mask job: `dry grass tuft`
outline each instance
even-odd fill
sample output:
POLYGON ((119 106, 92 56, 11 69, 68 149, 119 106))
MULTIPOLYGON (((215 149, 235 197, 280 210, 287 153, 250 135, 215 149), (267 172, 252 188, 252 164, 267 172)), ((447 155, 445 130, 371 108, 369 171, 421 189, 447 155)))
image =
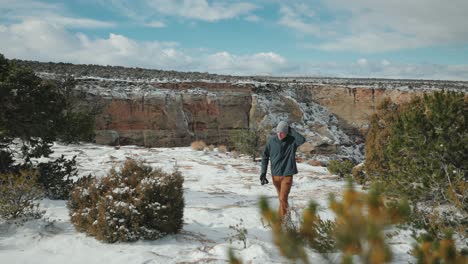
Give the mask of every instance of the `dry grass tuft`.
POLYGON ((205 142, 201 140, 198 140, 191 143, 191 148, 197 151, 202 151, 206 148, 206 144, 205 142))
POLYGON ((227 151, 227 147, 225 145, 222 145, 218 146, 218 152, 221 153, 226 153, 227 151))

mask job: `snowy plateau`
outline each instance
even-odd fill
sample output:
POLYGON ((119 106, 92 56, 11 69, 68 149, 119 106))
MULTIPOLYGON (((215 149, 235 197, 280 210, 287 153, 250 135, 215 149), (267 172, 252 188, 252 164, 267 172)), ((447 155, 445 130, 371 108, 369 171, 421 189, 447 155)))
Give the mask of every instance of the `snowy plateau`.
MULTIPOLYGON (((4 222, 0 224, 0 262, 5 264, 36 263, 88 263, 215 263, 228 263, 228 249, 232 247, 236 255, 246 263, 287 263, 273 243, 271 230, 262 219, 258 204, 260 196, 266 196, 273 208, 277 207, 276 191, 271 183, 263 186, 259 183, 260 164, 254 162, 248 157, 241 156, 236 158, 230 153, 219 153, 216 148, 212 151, 195 151, 188 147, 166 148, 146 148, 135 146, 123 146, 118 149, 113 147, 93 144, 66 145, 54 144, 52 159, 63 155, 67 158, 76 157, 80 176, 91 174, 99 178, 104 176, 113 167, 119 168, 127 158, 145 161, 149 165, 171 173, 176 165, 184 178, 184 196, 186 205, 184 211, 184 226, 179 234, 166 236, 158 240, 108 244, 76 231, 70 220, 66 201, 45 199, 40 202, 41 208, 47 211, 42 219, 29 221, 19 226, 4 222), (239 224, 248 230, 245 249, 241 241, 231 238, 237 233, 229 227, 239 224)), ((328 195, 333 192, 339 197, 347 182, 329 173, 325 167, 316 167, 303 163, 298 163, 299 174, 295 175, 290 197, 290 205, 300 215, 310 200, 315 200, 319 205, 319 215, 325 219, 331 219, 335 216, 328 208, 328 195)), ((409 230, 387 230, 393 234, 389 242, 395 255, 392 263, 407 263, 415 260, 408 254, 414 241, 409 230)), ((312 263, 323 263, 319 254, 309 250, 307 252, 312 263)), ((332 255, 332 259, 339 263, 340 255, 332 255)))

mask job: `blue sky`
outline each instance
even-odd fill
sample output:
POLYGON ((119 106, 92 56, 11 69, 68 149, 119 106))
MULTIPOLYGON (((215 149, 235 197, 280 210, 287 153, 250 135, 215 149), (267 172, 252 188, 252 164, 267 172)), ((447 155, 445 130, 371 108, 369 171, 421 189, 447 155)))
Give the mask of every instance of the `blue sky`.
POLYGON ((352 0, 257 0, 253 1, 165 0, 0 0, 0 52, 8 58, 18 58, 31 60, 140 67, 169 70, 192 71, 239 75, 318 76, 468 80, 468 31, 466 15, 468 0, 453 0, 449 2, 440 0, 352 0))

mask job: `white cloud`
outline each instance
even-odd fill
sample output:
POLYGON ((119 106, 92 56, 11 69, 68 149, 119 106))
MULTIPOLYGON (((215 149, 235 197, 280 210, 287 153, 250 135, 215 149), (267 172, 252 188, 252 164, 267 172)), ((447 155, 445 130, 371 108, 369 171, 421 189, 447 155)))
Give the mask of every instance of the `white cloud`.
POLYGON ((172 69, 182 68, 191 63, 191 58, 183 53, 176 50, 178 43, 151 41, 153 42, 139 42, 128 38, 122 35, 110 33, 108 38, 101 38, 93 39, 82 33, 76 34, 72 34, 62 26, 52 25, 42 21, 32 20, 28 20, 21 23, 4 27, 4 30, 0 31, 0 52, 4 53, 6 57, 47 61, 57 61, 89 64, 114 65, 121 65, 135 67, 146 67, 172 69))
POLYGON ((331 51, 381 52, 405 49, 464 43, 468 43, 468 28, 465 24, 468 1, 464 0, 454 0, 449 3, 438 0, 414 0, 410 1, 396 0, 388 1, 358 0, 354 1, 344 0, 331 0, 311 3, 304 0, 295 0, 295 6, 298 2, 327 14, 329 20, 322 20, 318 27, 313 19, 306 20, 303 14, 307 8, 295 8, 289 1, 281 4, 282 16, 279 21, 283 25, 293 29, 299 33, 312 35, 320 38, 320 43, 305 45, 311 47, 331 51), (331 34, 322 34, 329 31, 331 34))
POLYGON ((12 11, 22 9, 33 10, 57 10, 60 6, 57 4, 46 3, 38 1, 32 0, 0 0, 0 10, 4 10, 8 9, 12 11))
POLYGON ((416 48, 423 46, 428 42, 422 38, 420 39, 416 39, 396 33, 374 32, 369 32, 365 33, 358 33, 354 35, 339 38, 314 46, 327 51, 357 51, 369 53, 376 52, 382 52, 394 50, 416 48))
MULTIPOLYGON (((76 18, 59 16, 48 14, 42 14, 46 17, 41 17, 41 21, 47 22, 51 24, 55 24, 64 26, 68 28, 103 28, 114 27, 116 23, 84 18, 76 18)), ((36 19, 40 17, 33 17, 23 16, 25 17, 20 17, 24 20, 31 19, 36 19)))
POLYGON ((275 53, 271 52, 257 53, 249 55, 239 56, 233 55, 227 52, 220 52, 211 54, 204 51, 196 51, 189 53, 180 48, 179 43, 169 42, 147 41, 137 41, 119 34, 110 33, 108 37, 92 39, 84 33, 72 34, 62 27, 35 20, 28 20, 18 24, 7 26, 0 26, 0 52, 9 58, 15 58, 44 61, 68 62, 85 64, 118 65, 133 67, 141 67, 171 70, 192 71, 209 71, 214 73, 237 74, 247 75, 252 74, 276 74, 278 70, 287 65, 286 59, 275 53))
POLYGON ((261 18, 255 15, 249 15, 244 18, 246 21, 253 22, 257 22, 262 20, 261 18))
POLYGON ((175 15, 187 18, 191 18, 208 21, 215 21, 223 19, 228 19, 246 14, 257 8, 255 5, 245 2, 234 3, 214 2, 212 5, 205 0, 185 0, 181 1, 163 0, 153 0, 151 2, 153 7, 163 14, 171 15, 175 15))
POLYGON ((78 18, 66 15, 65 9, 62 5, 45 3, 32 0, 0 0, 0 17, 5 20, 14 21, 26 21, 39 20, 46 23, 58 26, 64 26, 70 28, 101 28, 114 27, 116 23, 105 21, 103 21, 85 18, 78 18))
POLYGON ((468 8, 468 1, 462 0, 453 0, 448 3, 438 0, 419 0, 405 1, 401 0, 387 1, 380 1, 358 0, 352 2, 344 0, 331 0, 327 2, 331 7, 345 9, 352 14, 348 22, 353 32, 365 31, 366 32, 380 32, 391 31, 411 37, 422 38, 438 43, 441 41, 468 41, 468 30, 464 22, 468 8))
POLYGON ((185 71, 195 71, 239 75, 325 76, 348 77, 405 78, 468 80, 468 65, 406 64, 391 63, 387 60, 379 60, 373 61, 366 58, 361 58, 353 63, 336 63, 331 62, 317 63, 298 63, 289 61, 281 55, 273 52, 262 52, 240 55, 233 54, 228 51, 217 52, 201 49, 186 50, 179 43, 154 41, 138 41, 119 34, 111 33, 105 38, 93 38, 83 33, 73 34, 62 25, 51 24, 47 22, 35 20, 27 20, 20 23, 11 25, 0 25, 0 52, 8 58, 15 58, 44 61, 67 62, 87 64, 115 65, 185 71))
POLYGON ((160 21, 153 21, 151 22, 146 24, 146 26, 156 28, 162 28, 166 27, 165 23, 160 21))
POLYGON ((322 31, 319 24, 315 22, 308 20, 308 18, 313 17, 314 11, 304 12, 304 10, 310 10, 302 4, 295 4, 289 5, 283 4, 280 8, 281 17, 278 23, 282 25, 297 31, 301 33, 311 35, 318 36, 322 34, 322 31))
POLYGON ((403 64, 391 63, 386 65, 382 64, 382 61, 376 61, 366 60, 365 64, 359 64, 359 60, 354 63, 311 63, 301 64, 296 70, 296 75, 305 76, 324 76, 335 77, 358 78, 378 78, 401 79, 421 79, 444 80, 461 80, 468 81, 468 65, 452 65, 430 64, 403 64))
POLYGON ((277 74, 279 70, 287 67, 287 60, 278 54, 271 52, 265 52, 242 56, 233 55, 225 51, 209 55, 204 59, 201 60, 202 63, 201 67, 211 72, 226 74, 245 75, 272 75, 277 74))
POLYGON ((363 58, 359 58, 361 59, 358 59, 357 64, 361 66, 366 66, 368 63, 367 59, 363 58))

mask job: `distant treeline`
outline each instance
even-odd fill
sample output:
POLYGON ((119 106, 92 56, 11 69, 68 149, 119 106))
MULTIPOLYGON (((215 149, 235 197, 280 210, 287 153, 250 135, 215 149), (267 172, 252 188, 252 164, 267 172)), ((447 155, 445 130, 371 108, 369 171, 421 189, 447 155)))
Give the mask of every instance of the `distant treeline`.
POLYGON ((454 90, 468 93, 468 81, 431 80, 409 79, 358 78, 315 77, 300 76, 292 77, 270 76, 237 76, 212 74, 205 72, 192 72, 172 71, 154 69, 134 68, 118 66, 105 66, 90 64, 81 64, 45 62, 18 60, 12 60, 20 65, 30 67, 35 73, 49 73, 61 76, 70 76, 77 78, 89 76, 113 79, 123 79, 157 81, 201 81, 224 82, 236 82, 240 81, 247 82, 260 82, 282 84, 286 83, 290 85, 299 84, 309 84, 351 86, 358 86, 387 89, 401 88, 412 89, 439 89, 454 90))

